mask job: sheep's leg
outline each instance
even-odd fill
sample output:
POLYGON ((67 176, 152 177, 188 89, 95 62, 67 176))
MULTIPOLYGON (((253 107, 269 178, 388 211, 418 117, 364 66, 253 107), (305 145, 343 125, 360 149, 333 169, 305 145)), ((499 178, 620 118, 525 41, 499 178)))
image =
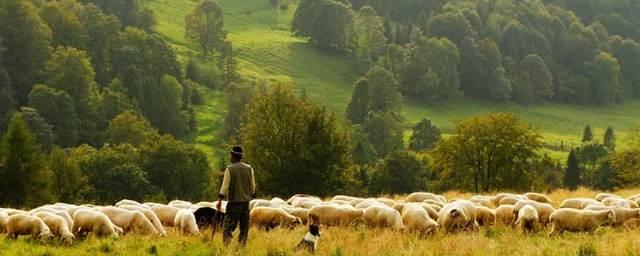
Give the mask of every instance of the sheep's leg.
POLYGON ((550 238, 551 237, 556 236, 559 232, 558 228, 554 225, 552 225, 552 228, 550 233, 548 234, 550 238))

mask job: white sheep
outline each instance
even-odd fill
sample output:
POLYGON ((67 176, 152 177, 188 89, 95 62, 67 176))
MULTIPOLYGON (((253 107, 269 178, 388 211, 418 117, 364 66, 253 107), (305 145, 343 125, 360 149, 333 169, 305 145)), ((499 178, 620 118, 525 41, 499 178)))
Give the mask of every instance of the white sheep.
POLYGON ((504 225, 509 226, 513 225, 515 220, 514 211, 513 212, 514 206, 512 205, 501 205, 495 209, 496 220, 496 224, 504 225))
POLYGON ((484 226, 495 225, 496 221, 496 215, 494 210, 484 206, 481 206, 475 205, 475 209, 476 219, 477 222, 480 226, 484 226))
POLYGON ((530 205, 525 205, 519 210, 517 219, 515 223, 516 227, 517 226, 525 232, 534 232, 536 229, 537 223, 539 222, 539 218, 537 210, 532 206, 530 205))
POLYGON ((421 205, 414 203, 409 203, 404 206, 401 212, 402 220, 403 223, 409 231, 416 233, 423 237, 436 231, 438 226, 437 222, 430 218, 427 212, 421 205))
POLYGON ((2 209, 0 209, 0 233, 5 233, 6 231, 6 221, 9 216, 7 212, 2 209))
POLYGON ((592 232, 602 225, 608 224, 610 225, 616 222, 615 212, 612 210, 605 210, 599 211, 583 210, 568 208, 557 209, 551 216, 550 219, 552 225, 552 229, 548 236, 553 236, 566 231, 575 232, 592 232))
POLYGON ((405 228, 403 223, 402 216, 394 209, 390 207, 383 204, 376 204, 364 209, 362 217, 366 226, 370 228, 390 228, 396 230, 401 230, 405 228))
POLYGON ((528 192, 530 193, 525 193, 524 196, 528 198, 530 200, 536 201, 542 203, 546 203, 551 204, 554 202, 545 195, 540 193, 528 192))
POLYGON ((540 223, 544 226, 546 226, 549 222, 550 215, 556 210, 554 207, 549 204, 545 203, 540 203, 536 201, 530 200, 520 200, 519 202, 514 205, 513 214, 514 214, 514 218, 517 218, 519 210, 526 205, 529 205, 535 208, 538 214, 540 223))
POLYGON ((123 199, 121 200, 114 205, 117 207, 118 207, 126 205, 131 205, 144 207, 148 207, 141 203, 133 200, 125 199, 123 199))
POLYGON ((132 231, 136 231, 145 234, 155 235, 160 233, 157 230, 153 225, 142 212, 137 211, 133 211, 111 206, 98 208, 100 209, 98 210, 108 216, 112 223, 121 228, 126 232, 132 231))
POLYGON ((147 208, 139 206, 133 205, 121 205, 120 208, 121 208, 134 211, 138 211, 144 214, 147 219, 151 222, 155 229, 159 232, 161 236, 165 236, 168 234, 167 233, 159 218, 157 216, 153 211, 147 208))
POLYGON ((606 210, 613 210, 615 213, 616 219, 614 223, 612 223, 612 227, 620 227, 624 226, 630 228, 624 223, 632 219, 640 219, 640 209, 631 209, 619 207, 605 206, 589 206, 584 209, 587 210, 591 210, 595 211, 606 210))
POLYGON ((286 227, 293 228, 298 225, 302 225, 302 220, 299 218, 288 213, 282 208, 262 207, 256 207, 250 211, 250 217, 251 223, 255 225, 266 229, 267 230, 277 227, 286 227))
POLYGON ((123 233, 121 228, 118 227, 112 223, 108 216, 103 213, 96 210, 90 209, 79 209, 74 212, 73 217, 74 223, 73 227, 71 231, 75 234, 80 234, 83 236, 90 232, 98 236, 109 236, 117 238, 121 234, 123 233))
POLYGON ((192 235, 196 235, 200 234, 193 212, 187 209, 180 209, 175 216, 174 222, 176 227, 180 232, 192 235))
POLYGON ((351 206, 341 205, 321 204, 323 205, 317 205, 313 207, 309 210, 309 219, 311 224, 333 226, 346 226, 350 225, 354 223, 362 217, 363 211, 362 209, 358 209, 351 206))
POLYGON ((472 203, 466 200, 457 200, 457 201, 448 203, 441 209, 439 213, 438 224, 446 233, 461 230, 475 230, 478 226, 477 221, 476 223, 475 207, 472 203))
POLYGON ((594 205, 604 206, 602 203, 594 199, 590 198, 570 198, 565 200, 561 203, 561 204, 559 208, 564 208, 583 209, 587 207, 587 206, 594 205))
POLYGON ((75 238, 75 237, 71 232, 66 220, 62 217, 53 213, 45 211, 39 211, 33 215, 39 218, 48 226, 50 230, 53 235, 59 238, 67 244, 71 244, 75 238))
POLYGON ((595 196, 595 200, 602 202, 604 199, 609 198, 617 198, 622 199, 622 197, 618 195, 606 193, 599 193, 599 194, 595 196))
POLYGON ((427 192, 414 192, 407 196, 405 200, 407 201, 405 202, 422 202, 425 200, 429 199, 439 201, 443 203, 447 203, 447 200, 442 196, 435 194, 427 192))
POLYGON ((307 225, 309 221, 309 209, 303 208, 292 208, 288 209, 285 209, 288 213, 299 218, 302 222, 303 225, 307 225))
POLYGON ((151 209, 157 216, 163 225, 170 227, 171 227, 175 226, 175 222, 174 222, 177 212, 181 209, 176 207, 166 205, 158 204, 159 205, 154 205, 151 209))
POLYGON ((49 228, 40 218, 26 214, 18 213, 19 214, 14 214, 8 217, 6 221, 6 227, 7 233, 9 238, 14 239, 21 235, 30 235, 35 238, 38 237, 41 241, 45 241, 53 237, 53 236, 49 228))

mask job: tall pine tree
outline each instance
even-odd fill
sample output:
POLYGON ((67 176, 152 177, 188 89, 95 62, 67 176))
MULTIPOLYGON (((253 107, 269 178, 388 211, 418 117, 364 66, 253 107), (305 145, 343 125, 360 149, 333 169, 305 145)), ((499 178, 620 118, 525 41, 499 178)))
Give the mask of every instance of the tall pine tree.
POLYGON ((578 160, 575 151, 572 149, 569 154, 567 160, 567 166, 563 182, 563 185, 571 190, 575 190, 580 184, 580 170, 578 160))
POLYGON ((586 126, 585 127, 583 133, 582 142, 584 143, 591 142, 593 139, 593 134, 590 126, 588 125, 586 126))
POLYGON ((614 151, 615 149, 616 144, 615 141, 615 136, 613 128, 610 126, 609 126, 606 131, 603 139, 603 143, 605 147, 609 150, 614 151))

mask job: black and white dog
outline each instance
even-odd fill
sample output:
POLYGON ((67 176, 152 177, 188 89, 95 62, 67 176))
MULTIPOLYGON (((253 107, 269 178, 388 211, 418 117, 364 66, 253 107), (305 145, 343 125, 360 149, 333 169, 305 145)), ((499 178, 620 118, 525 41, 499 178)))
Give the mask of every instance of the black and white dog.
POLYGON ((312 224, 309 225, 309 230, 308 232, 300 243, 296 246, 296 250, 302 250, 306 249, 309 253, 314 253, 317 247, 318 240, 320 237, 321 232, 320 234, 319 226, 312 224))

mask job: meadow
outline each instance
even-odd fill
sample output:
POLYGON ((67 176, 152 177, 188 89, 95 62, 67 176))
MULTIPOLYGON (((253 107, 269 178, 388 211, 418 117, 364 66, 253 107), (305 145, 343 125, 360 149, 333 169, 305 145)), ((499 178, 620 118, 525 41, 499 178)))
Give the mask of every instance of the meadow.
MULTIPOLYGON (((228 33, 228 39, 232 42, 239 65, 239 73, 248 81, 270 80, 291 83, 297 90, 303 90, 313 100, 326 106, 338 115, 342 115, 351 95, 353 82, 359 77, 344 56, 330 54, 316 50, 306 43, 306 38, 294 37, 290 31, 290 22, 295 11, 296 5, 291 3, 287 9, 273 8, 267 0, 217 0, 224 12, 224 25, 228 33)), ((432 105, 426 105, 406 100, 403 106, 404 125, 406 130, 423 118, 429 118, 446 133, 452 129, 455 120, 491 112, 508 112, 515 113, 541 131, 546 146, 544 152, 559 161, 565 161, 569 148, 580 145, 580 135, 585 125, 591 125, 594 129, 596 138, 600 139, 608 125, 614 128, 619 139, 618 146, 624 146, 625 135, 640 119, 640 101, 629 101, 623 104, 606 107, 583 106, 550 103, 532 106, 524 106, 512 103, 501 104, 465 98, 461 98, 447 103, 432 105)), ((205 57, 200 54, 196 46, 184 38, 184 16, 199 2, 195 0, 144 0, 143 3, 154 11, 157 19, 156 31, 175 47, 179 58, 184 64, 188 58, 193 58, 205 69, 210 70, 214 68, 216 61, 216 56, 205 57)), ((221 142, 216 139, 216 132, 220 129, 221 119, 224 109, 224 95, 216 90, 204 89, 206 95, 206 105, 196 108, 198 131, 192 140, 212 158, 216 159, 221 142)))
MULTIPOLYGON (((323 228, 316 255, 640 255, 640 233, 639 229, 627 230, 604 227, 597 230, 592 234, 578 233, 569 233, 551 238, 547 236, 548 230, 542 230, 533 234, 527 234, 510 228, 493 226, 480 228, 478 232, 467 232, 450 235, 439 232, 429 238, 421 239, 414 235, 387 230, 370 230, 360 225, 346 228, 323 228)), ((85 241, 76 241, 70 246, 53 243, 44 244, 27 238, 21 238, 17 241, 12 241, 0 236, 0 255, 194 255, 310 255, 305 252, 295 252, 293 249, 306 233, 306 228, 300 227, 293 230, 279 229, 267 232, 252 227, 247 248, 239 248, 235 242, 227 249, 222 245, 220 230, 211 241, 211 230, 206 230, 199 236, 182 236, 169 229, 167 237, 153 237, 130 234, 117 239, 107 238, 101 239, 90 236, 85 241)), ((580 189, 576 191, 558 190, 548 194, 556 207, 564 199, 572 197, 594 197, 598 192, 585 189, 580 189)), ((469 193, 450 192, 443 194, 449 199, 455 197, 468 198, 473 195, 469 193)), ((640 193, 640 189, 633 189, 614 192, 622 196, 627 196, 640 193)), ((396 200, 405 196, 387 196, 396 200)))

